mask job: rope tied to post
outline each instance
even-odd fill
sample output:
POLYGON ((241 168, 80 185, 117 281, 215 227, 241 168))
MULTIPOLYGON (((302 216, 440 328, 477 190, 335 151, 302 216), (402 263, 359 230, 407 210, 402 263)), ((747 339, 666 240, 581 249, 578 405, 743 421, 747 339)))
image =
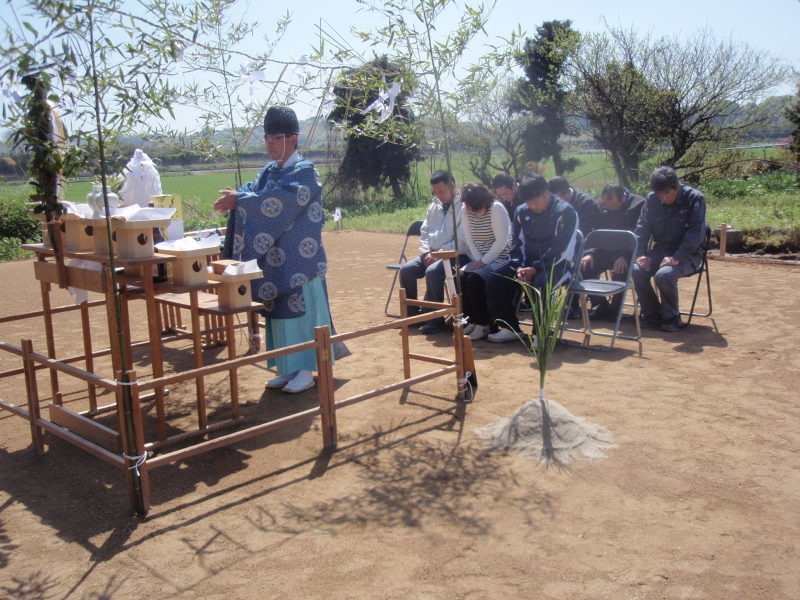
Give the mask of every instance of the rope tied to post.
POLYGON ((122 453, 124 458, 130 461, 134 461, 133 465, 128 467, 129 470, 134 470, 137 477, 140 477, 140 473, 139 468, 146 462, 147 458, 147 452, 137 456, 132 456, 122 453))

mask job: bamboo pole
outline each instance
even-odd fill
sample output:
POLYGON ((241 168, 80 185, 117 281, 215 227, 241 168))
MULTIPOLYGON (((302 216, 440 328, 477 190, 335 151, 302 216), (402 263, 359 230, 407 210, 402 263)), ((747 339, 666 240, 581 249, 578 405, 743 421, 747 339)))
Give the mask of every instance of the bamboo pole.
POLYGON ((727 235, 727 224, 723 223, 720 228, 720 240, 719 257, 726 257, 727 235))

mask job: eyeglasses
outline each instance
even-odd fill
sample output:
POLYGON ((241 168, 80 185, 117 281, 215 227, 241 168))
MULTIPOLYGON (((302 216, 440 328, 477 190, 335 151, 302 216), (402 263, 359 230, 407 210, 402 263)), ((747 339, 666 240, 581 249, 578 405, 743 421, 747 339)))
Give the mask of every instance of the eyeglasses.
POLYGON ((289 137, 293 137, 291 136, 295 134, 288 135, 282 134, 278 134, 274 135, 264 135, 266 143, 272 143, 282 141, 289 137))

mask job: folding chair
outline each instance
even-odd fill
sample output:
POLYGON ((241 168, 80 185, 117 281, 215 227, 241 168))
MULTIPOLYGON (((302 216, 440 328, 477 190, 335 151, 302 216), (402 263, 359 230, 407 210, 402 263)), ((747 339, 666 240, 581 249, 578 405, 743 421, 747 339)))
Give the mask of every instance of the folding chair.
POLYGON ((587 237, 585 245, 599 250, 620 252, 627 259, 629 267, 625 281, 616 281, 604 279, 584 279, 576 278, 570 286, 567 304, 573 295, 578 294, 580 302, 582 323, 582 329, 562 327, 562 331, 576 331, 584 334, 582 346, 587 348, 602 349, 588 345, 592 335, 611 337, 610 346, 606 350, 612 349, 617 338, 632 340, 638 342, 640 357, 642 353, 642 346, 638 304, 632 282, 632 266, 636 257, 637 245, 637 238, 632 232, 625 230, 601 230, 593 230, 587 237), (613 333, 593 330, 589 319, 587 299, 589 295, 611 296, 623 294, 615 320, 613 333), (633 301, 633 314, 636 332, 635 336, 622 335, 618 332, 623 311, 625 295, 629 288, 631 292, 633 301))
POLYGON ((407 246, 410 238, 420 236, 421 232, 422 220, 413 222, 409 227, 401 250, 400 256, 397 263, 386 265, 387 269, 394 271, 394 275, 385 306, 385 315, 394 318, 398 318, 402 315, 389 313, 389 306, 391 302, 393 292, 399 276, 399 270, 408 260, 406 253, 407 246))
POLYGON ((702 260, 700 266, 692 276, 697 275, 697 279, 692 302, 691 307, 689 311, 681 311, 680 314, 689 317, 682 326, 685 327, 691 323, 692 317, 710 317, 715 330, 717 329, 715 321, 711 316, 713 310, 711 288, 707 254, 708 252, 711 240, 711 228, 706 223, 705 232, 706 237, 702 255, 702 260), (704 276, 706 281, 706 287, 708 303, 707 313, 695 312, 695 308, 698 297, 699 290, 704 276))

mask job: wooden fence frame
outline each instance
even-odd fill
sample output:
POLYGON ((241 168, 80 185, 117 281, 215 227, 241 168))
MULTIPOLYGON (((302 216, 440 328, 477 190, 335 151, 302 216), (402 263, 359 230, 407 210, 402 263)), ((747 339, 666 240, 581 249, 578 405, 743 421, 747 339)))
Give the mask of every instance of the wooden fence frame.
MULTIPOLYGON (((433 318, 455 317, 461 313, 460 296, 453 296, 448 304, 407 299, 402 288, 399 292, 402 318, 364 329, 331 336, 329 326, 316 327, 314 340, 287 347, 229 359, 216 364, 142 381, 137 380, 135 371, 129 371, 129 382, 122 382, 120 372, 114 381, 70 364, 88 358, 82 355, 58 360, 33 351, 31 339, 23 339, 19 347, 0 341, 0 349, 22 358, 22 368, 0 373, 0 378, 24 374, 27 403, 25 408, 0 399, 0 408, 29 421, 33 446, 38 455, 44 452, 44 432, 48 432, 125 471, 132 506, 136 509, 135 482, 141 486, 145 513, 150 507, 149 472, 153 469, 292 424, 320 416, 323 449, 334 449, 337 444, 336 410, 369 399, 452 373, 456 373, 456 399, 469 401, 471 393, 466 384, 467 366, 473 371, 471 341, 463 332, 463 324, 459 318, 453 318, 454 361, 410 352, 409 328, 433 318), (231 383, 236 386, 235 372, 239 368, 293 353, 313 349, 317 357, 317 386, 319 406, 202 441, 150 458, 148 453, 165 445, 164 441, 144 442, 141 403, 154 397, 152 392, 188 380, 202 381, 208 375, 227 371, 232 375, 231 383), (399 329, 402 337, 403 379, 338 401, 335 397, 331 345, 390 330, 399 329), (72 412, 62 407, 56 383, 49 419, 42 418, 36 372, 41 369, 50 369, 52 381, 58 372, 85 382, 90 390, 101 388, 115 392, 116 402, 103 409, 117 411, 119 432, 92 421, 89 417, 99 412, 97 408, 89 415, 72 412), (127 440, 122 401, 123 386, 130 386, 135 440, 127 440), (411 378, 411 360, 441 365, 435 370, 411 378), (408 306, 427 308, 430 312, 408 317, 408 306), (133 449, 136 454, 126 454, 122 448, 133 449)), ((239 424, 243 419, 237 417, 169 437, 167 443, 176 443, 239 424)), ((46 315, 48 307, 43 311, 1 318, 0 322, 46 315)), ((50 314, 73 309, 72 306, 49 310, 50 314)), ((48 342, 48 355, 53 353, 52 344, 48 342)), ((93 352, 92 357, 111 351, 93 352)), ((91 305, 103 305, 103 300, 91 305)), ((89 306, 73 308, 84 310, 89 306)))

